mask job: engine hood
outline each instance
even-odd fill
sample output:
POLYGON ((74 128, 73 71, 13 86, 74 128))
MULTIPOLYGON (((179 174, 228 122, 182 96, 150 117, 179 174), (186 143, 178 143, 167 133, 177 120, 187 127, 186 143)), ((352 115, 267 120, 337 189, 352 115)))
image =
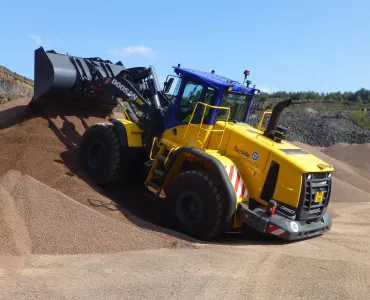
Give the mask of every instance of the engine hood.
POLYGON ((334 171, 333 167, 329 164, 319 158, 304 150, 290 143, 286 142, 282 142, 281 144, 275 142, 271 151, 273 156, 277 156, 284 157, 286 161, 290 164, 296 169, 302 173, 319 172, 330 172, 334 171))
MULTIPOLYGON (((233 148, 239 150, 239 154, 243 152, 258 158, 260 153, 264 152, 268 155, 272 156, 273 159, 282 160, 300 173, 323 172, 330 172, 334 171, 333 167, 329 164, 305 150, 288 142, 289 141, 284 140, 280 143, 275 142, 262 135, 264 133, 253 127, 245 124, 233 124, 231 123, 226 126, 228 131, 230 129, 230 137, 228 141, 227 149, 232 150, 233 148)), ((260 167, 263 167, 260 163, 260 167)))

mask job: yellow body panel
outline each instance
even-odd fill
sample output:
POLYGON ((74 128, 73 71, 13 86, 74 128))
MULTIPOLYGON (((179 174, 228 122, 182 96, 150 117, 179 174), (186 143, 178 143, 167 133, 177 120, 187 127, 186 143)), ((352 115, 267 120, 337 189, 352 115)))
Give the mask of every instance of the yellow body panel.
POLYGON ((187 124, 180 126, 168 130, 163 133, 162 138, 171 141, 176 145, 187 146, 204 149, 204 145, 206 145, 210 137, 212 132, 208 131, 214 126, 209 126, 203 125, 202 129, 199 128, 199 126, 192 126, 187 124))
POLYGON ((267 145, 271 145, 270 149, 273 154, 278 157, 282 156, 285 160, 285 163, 289 164, 291 167, 297 169, 300 173, 319 172, 331 172, 335 170, 332 167, 322 160, 315 156, 309 153, 300 155, 289 155, 285 154, 282 150, 292 149, 295 150, 302 150, 301 148, 294 145, 285 140, 280 143, 276 143, 263 136, 263 132, 260 131, 250 126, 246 125, 238 125, 235 129, 235 133, 239 135, 242 140, 246 139, 245 140, 246 144, 247 140, 252 140, 251 142, 255 143, 257 140, 267 145), (319 165, 327 166, 325 169, 320 168, 319 165))
POLYGON ((130 147, 142 147, 142 137, 141 135, 142 131, 137 124, 132 122, 132 121, 124 119, 118 119, 125 127, 127 135, 128 145, 130 147))
POLYGON ((260 198, 261 194, 269 169, 272 160, 278 163, 280 166, 279 174, 273 198, 277 200, 297 208, 299 202, 302 180, 302 174, 316 172, 332 172, 334 169, 326 163, 312 154, 305 152, 301 154, 292 153, 281 151, 291 149, 294 151, 303 150, 298 147, 286 141, 282 141, 282 143, 276 143, 264 137, 260 131, 250 126, 244 124, 240 125, 231 123, 226 126, 225 136, 229 136, 226 149, 220 153, 230 158, 238 168, 243 178, 248 190, 250 197, 266 205, 268 204, 260 198), (230 130, 230 134, 226 133, 230 130))
POLYGON ((223 141, 225 130, 230 113, 230 107, 225 107, 213 106, 203 102, 197 102, 193 110, 192 114, 188 116, 187 120, 187 124, 181 125, 171 129, 164 132, 163 138, 172 140, 179 144, 183 146, 189 146, 197 148, 204 149, 207 147, 210 149, 220 149, 220 142, 223 141), (220 110, 226 110, 227 112, 226 122, 218 122, 217 126, 203 124, 204 119, 210 108, 216 108, 220 110), (196 111, 198 106, 201 106, 202 112, 200 124, 192 124, 192 119, 193 121, 195 111, 196 111), (210 137, 216 133, 217 138, 212 140, 214 144, 217 139, 218 144, 211 148, 208 146, 210 139, 210 137))
MULTIPOLYGON (((294 169, 293 169, 282 160, 277 157, 272 156, 269 163, 273 160, 280 164, 280 169, 273 198, 277 200, 287 204, 293 207, 298 207, 299 203, 302 183, 302 178, 301 173, 294 169)), ((261 194, 263 185, 259 186, 259 195, 261 194)), ((266 169, 265 176, 267 176, 268 169, 266 169)), ((266 202, 261 200, 260 200, 262 202, 266 202)))
MULTIPOLYGON (((201 148, 206 152, 220 160, 224 166, 230 165, 234 165, 241 176, 248 193, 248 197, 237 197, 237 203, 246 202, 251 198, 267 206, 267 202, 261 199, 261 193, 266 180, 270 165, 272 160, 280 165, 279 174, 273 196, 274 200, 284 203, 296 208, 299 204, 302 181, 302 174, 314 172, 333 172, 334 170, 331 166, 315 156, 284 140, 279 144, 263 136, 261 131, 255 128, 245 124, 226 123, 219 121, 213 127, 208 125, 208 131, 199 136, 199 127, 184 125, 166 131, 163 135, 162 142, 166 143, 169 148, 173 147, 190 146, 201 148), (284 150, 293 150, 293 154, 289 152, 284 152, 284 150), (216 130, 224 129, 224 132, 218 131, 211 131, 216 130), (297 155, 297 149, 301 152, 297 155), (188 130, 186 135, 183 134, 188 130)), ((240 220, 235 219, 234 227, 239 227, 243 225, 240 220)))

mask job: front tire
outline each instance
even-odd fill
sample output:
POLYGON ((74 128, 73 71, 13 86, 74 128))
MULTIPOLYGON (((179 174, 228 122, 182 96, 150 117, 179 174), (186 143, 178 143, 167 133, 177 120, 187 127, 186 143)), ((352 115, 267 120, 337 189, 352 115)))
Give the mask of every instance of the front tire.
POLYGON ((223 195, 222 191, 210 177, 206 172, 193 170, 184 172, 177 176, 166 190, 166 194, 169 201, 171 201, 173 224, 176 230, 198 239, 208 241, 219 237, 222 233, 225 226, 225 208, 223 195))
POLYGON ((88 128, 84 134, 79 149, 79 160, 82 167, 91 179, 97 184, 102 185, 114 182, 116 182, 120 177, 122 154, 121 146, 113 125, 108 123, 98 123, 88 128))

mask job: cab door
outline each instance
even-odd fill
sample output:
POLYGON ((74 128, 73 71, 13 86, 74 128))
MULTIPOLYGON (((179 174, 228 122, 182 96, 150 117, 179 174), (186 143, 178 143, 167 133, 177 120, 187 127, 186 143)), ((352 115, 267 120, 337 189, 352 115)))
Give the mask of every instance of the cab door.
MULTIPOLYGON (((204 142, 203 141, 206 136, 206 132, 200 129, 199 125, 202 119, 203 105, 198 104, 196 107, 197 102, 204 102, 210 104, 216 96, 217 91, 211 87, 189 80, 187 81, 183 81, 179 89, 172 107, 167 118, 166 130, 163 135, 164 138, 169 139, 183 146, 201 147, 204 142), (191 121, 192 114, 195 108, 194 116, 191 121)), ((206 111, 202 127, 206 128, 208 125, 208 115, 206 111)))

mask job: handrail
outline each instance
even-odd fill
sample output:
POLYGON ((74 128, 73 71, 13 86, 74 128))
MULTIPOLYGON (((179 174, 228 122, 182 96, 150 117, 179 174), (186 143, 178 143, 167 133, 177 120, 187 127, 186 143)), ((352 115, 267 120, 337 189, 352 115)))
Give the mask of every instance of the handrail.
POLYGON ((155 160, 155 158, 152 158, 153 148, 154 150, 154 145, 156 142, 157 147, 160 148, 160 144, 158 143, 158 139, 159 138, 155 137, 154 136, 151 149, 150 154, 150 160, 155 160))
POLYGON ((171 148, 171 149, 168 154, 164 162, 164 166, 166 166, 168 160, 172 152, 177 150, 179 147, 178 145, 177 147, 175 147, 171 148))
POLYGON ((268 109, 264 111, 259 122, 257 126, 257 129, 260 130, 264 131, 265 129, 266 128, 262 128, 262 125, 266 114, 272 114, 272 110, 268 109))
MULTIPOLYGON (((202 102, 197 102, 194 108, 185 132, 183 136, 183 141, 185 138, 187 133, 190 126, 199 127, 199 128, 197 136, 198 138, 201 130, 216 132, 222 132, 222 135, 217 149, 218 151, 220 147, 223 139, 226 126, 230 116, 230 107, 215 106, 202 102), (229 111, 228 112, 227 118, 226 118, 223 129, 214 129, 202 128, 203 123, 206 110, 207 106, 209 108, 221 109, 229 111), (195 112, 198 106, 198 105, 202 105, 203 109, 201 121, 199 124, 191 124, 192 121, 194 117, 195 112)), ((205 140, 201 141, 197 138, 197 142, 198 142, 202 145, 201 149, 203 148, 205 140)))

